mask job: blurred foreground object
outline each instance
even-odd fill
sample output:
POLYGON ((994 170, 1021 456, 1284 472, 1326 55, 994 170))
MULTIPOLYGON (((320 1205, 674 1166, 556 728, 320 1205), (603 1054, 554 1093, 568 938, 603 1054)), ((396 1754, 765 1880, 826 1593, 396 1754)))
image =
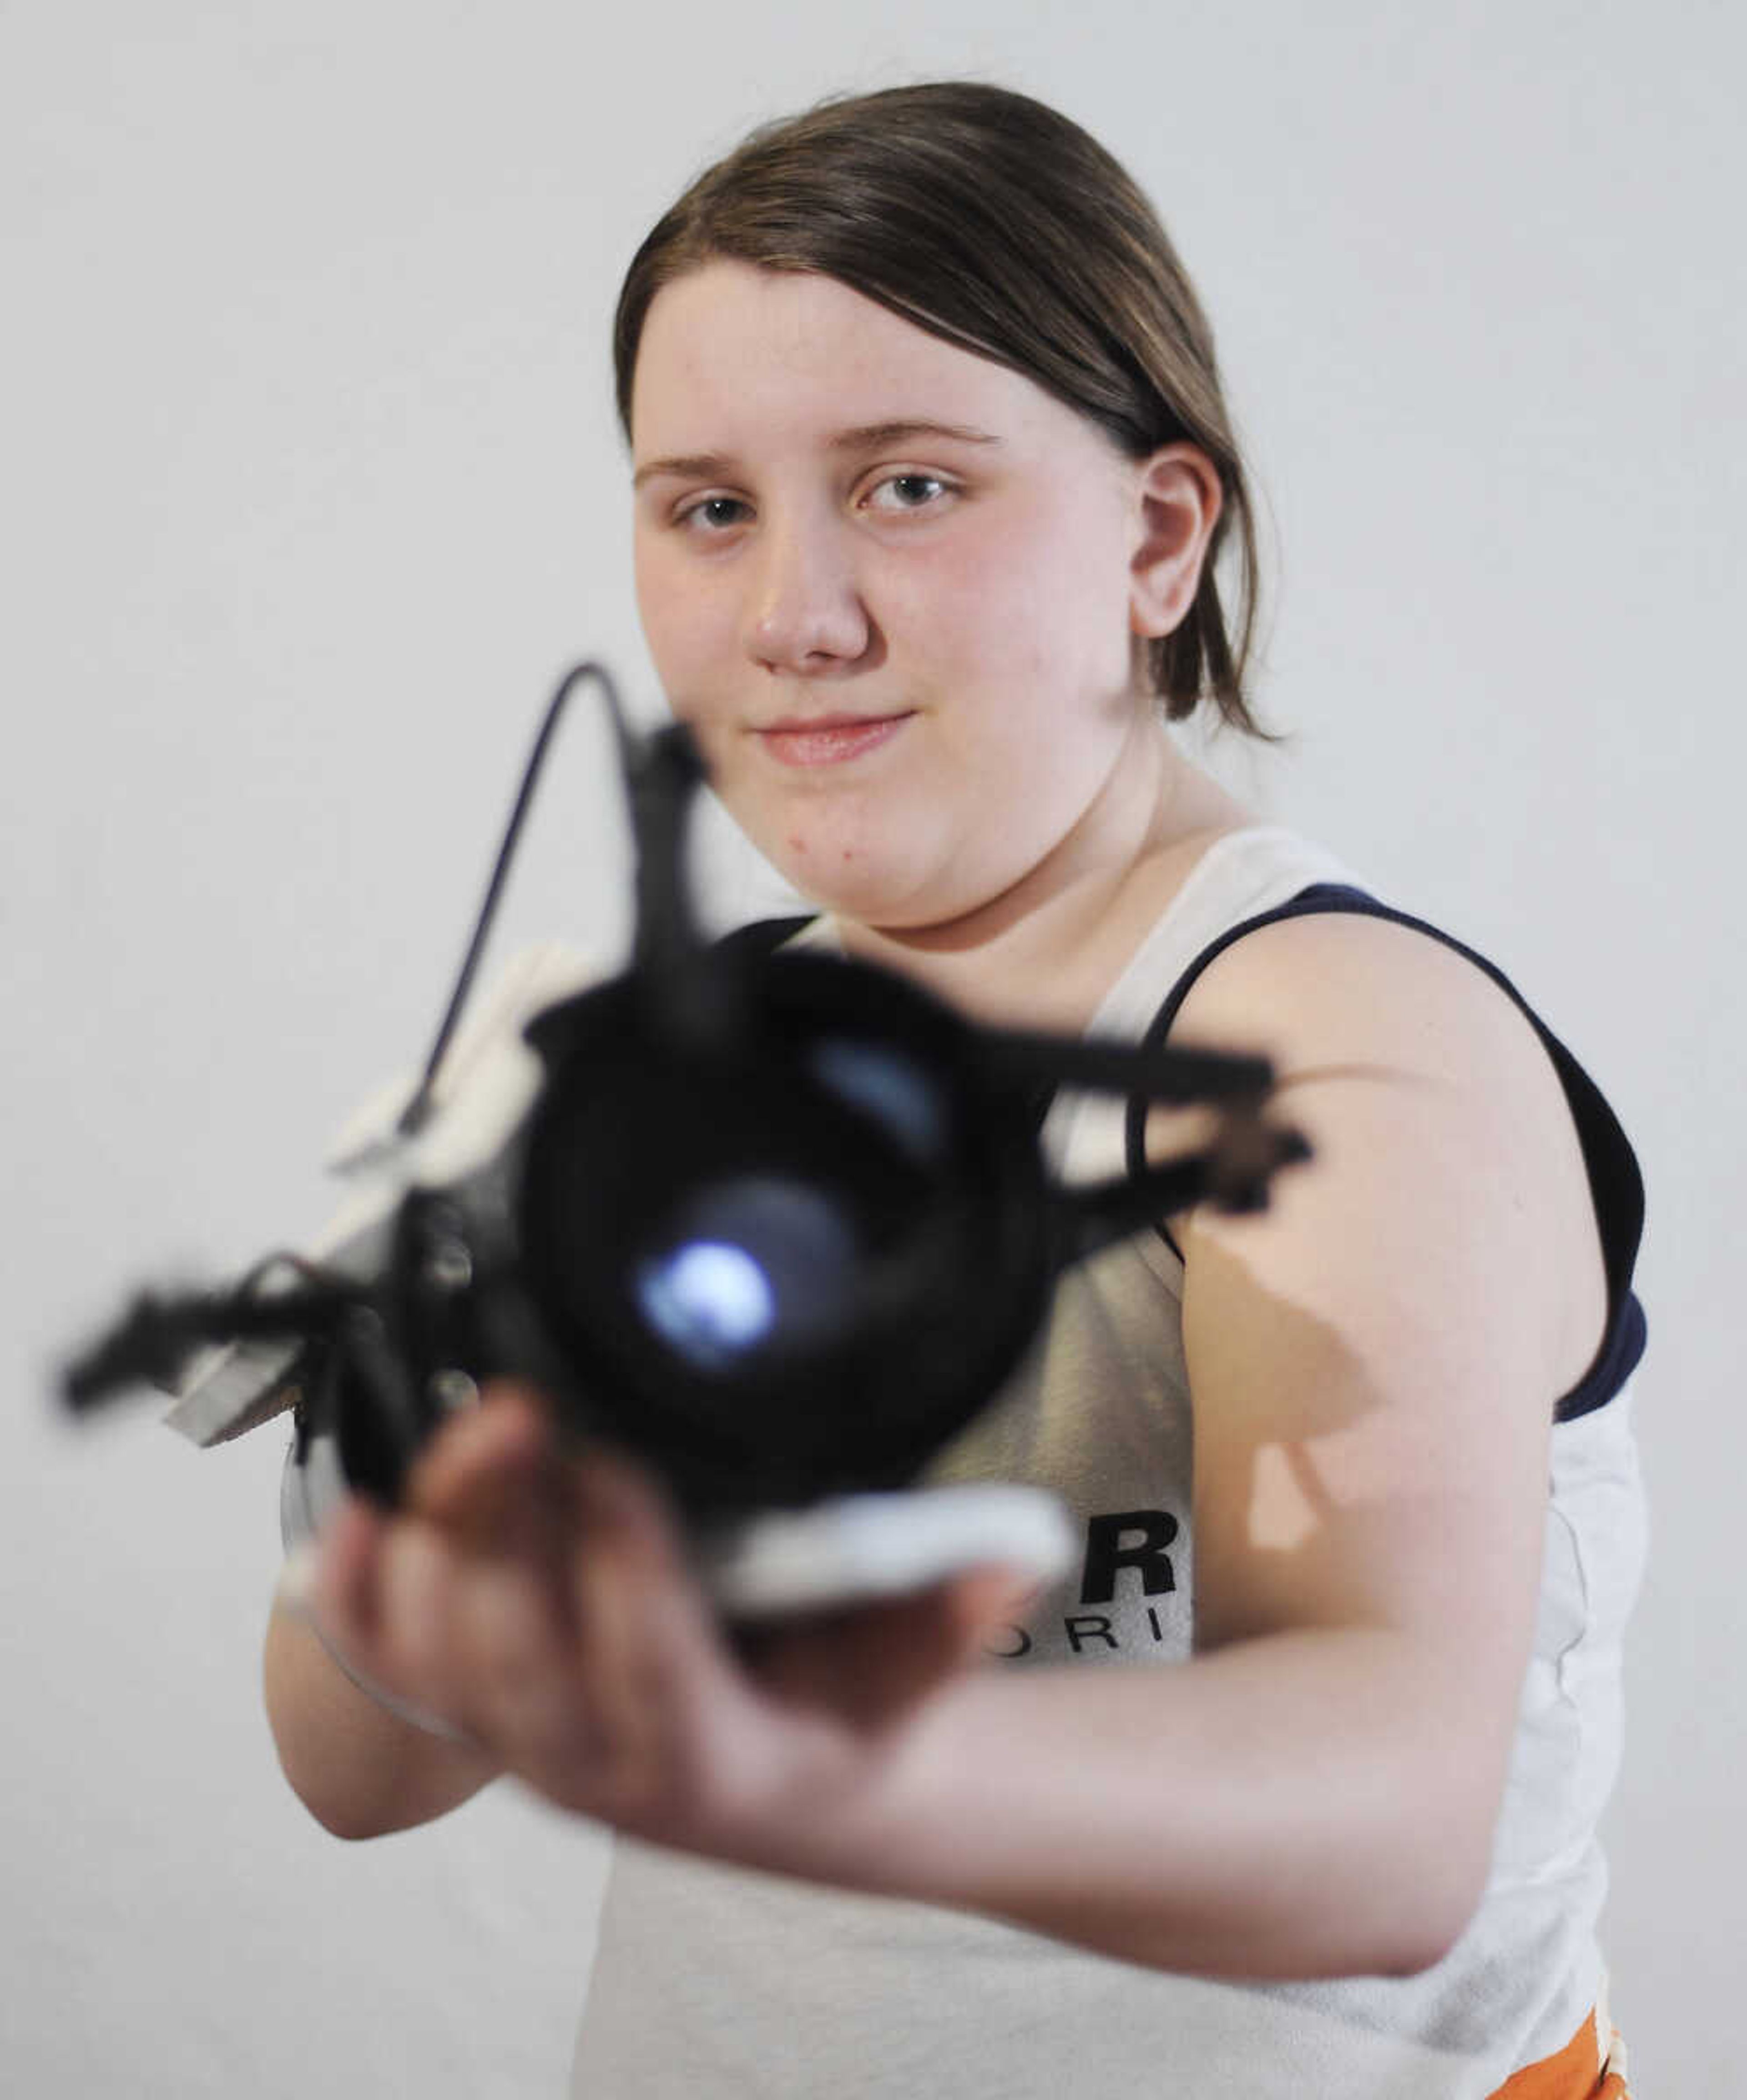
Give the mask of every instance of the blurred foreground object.
MULTIPOLYGON (((296 1405, 301 1436, 332 1436, 349 1486, 391 1506, 423 1442, 490 1377, 515 1376, 543 1389, 567 1431, 627 1450, 654 1470, 692 1521, 712 1529, 900 1488, 996 1394, 1037 1332, 1061 1270, 1191 1202, 1241 1211, 1265 1208, 1273 1173, 1310 1155, 1300 1134, 1264 1118, 1274 1075, 1266 1060, 983 1028, 895 974, 830 954, 701 938, 683 881, 683 835, 704 767, 683 726, 635 736, 604 668, 585 663, 566 674, 546 712, 449 1009, 419 1083, 366 1111, 338 1162, 355 1194, 313 1254, 269 1257, 228 1290, 144 1297, 65 1373, 65 1398, 82 1411, 140 1379, 180 1384, 170 1421, 201 1445, 224 1440, 296 1405), (524 956, 485 1013, 456 1034, 541 764, 568 698, 586 680, 599 685, 616 722, 636 853, 636 933, 629 968, 590 990, 561 950, 524 956), (1204 1149, 1089 1187, 1053 1183, 1038 1146, 1039 1106, 1059 1087, 1218 1108, 1216 1133, 1204 1149)), ((805 1561, 874 1587, 916 1579, 927 1549, 870 1547, 865 1501, 825 1539, 818 1525, 765 1533, 755 1574, 715 1559, 723 1603, 750 1611, 810 1591, 805 1561)), ((1016 1555, 1044 1569, 1049 1541, 1006 1489, 1016 1555)))

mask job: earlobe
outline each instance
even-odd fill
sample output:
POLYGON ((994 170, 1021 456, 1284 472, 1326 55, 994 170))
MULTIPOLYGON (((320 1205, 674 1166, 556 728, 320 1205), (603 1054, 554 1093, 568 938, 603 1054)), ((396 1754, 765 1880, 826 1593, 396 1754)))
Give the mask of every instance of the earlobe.
POLYGON ((1150 638, 1170 634, 1183 620, 1196 596, 1210 540, 1222 508, 1223 490, 1216 467, 1198 447, 1177 443, 1139 462, 1137 470, 1138 537, 1131 563, 1130 624, 1136 636, 1150 638))

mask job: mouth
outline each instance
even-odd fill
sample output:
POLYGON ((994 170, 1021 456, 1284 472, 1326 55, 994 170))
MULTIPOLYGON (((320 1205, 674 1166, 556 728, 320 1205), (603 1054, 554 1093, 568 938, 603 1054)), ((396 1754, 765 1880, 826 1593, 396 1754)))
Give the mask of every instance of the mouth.
POLYGON ((840 764, 873 751, 891 740, 912 717, 913 710, 882 716, 835 715, 807 718, 789 718, 757 728, 753 731, 762 748, 781 764, 801 768, 840 764))

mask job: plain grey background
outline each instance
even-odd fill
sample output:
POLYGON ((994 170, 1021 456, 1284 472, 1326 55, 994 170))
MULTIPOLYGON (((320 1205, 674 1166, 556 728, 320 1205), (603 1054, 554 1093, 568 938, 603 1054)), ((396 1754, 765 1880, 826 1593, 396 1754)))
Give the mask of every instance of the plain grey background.
MULTIPOLYGON (((5 1204, 0 1763, 0 2063, 8 2089, 95 2096, 532 2095, 562 2090, 604 1854, 598 1836, 499 1789, 434 1830, 350 1849, 321 1834, 279 1781, 256 1691, 259 1638, 276 1564, 276 1432, 203 1456, 163 1432, 144 1404, 74 1433, 50 1409, 51 1367, 137 1283, 207 1278, 313 1229, 331 1200, 316 1162, 352 1105, 425 1048, 546 690, 573 655, 604 654, 652 710, 628 583, 626 467, 610 415, 606 332, 619 275, 648 223, 688 175, 753 122, 834 90, 969 73, 1045 94, 1099 133, 1157 196, 1210 307, 1279 549, 1263 710, 1298 739, 1286 757, 1217 757, 1232 784, 1500 962, 1608 1092, 1639 1148, 1652 1203, 1639 1280, 1652 1335, 1637 1392, 1656 1541, 1630 1660, 1632 1735, 1611 1826, 1614 1994, 1644 2098, 1727 2089, 1747 1919, 1737 1776, 1747 1684, 1736 1538, 1747 1447, 1739 1398, 1740 688, 1742 18, 1718 4, 1081 4, 840 0, 828 8, 303 0, 300 4, 0 5, 1 488, 5 1204)), ((622 832, 605 737, 582 712, 557 753, 497 951, 558 933, 614 962, 626 925, 622 832)), ((768 886, 714 833, 704 856, 715 916, 759 909, 768 886)))

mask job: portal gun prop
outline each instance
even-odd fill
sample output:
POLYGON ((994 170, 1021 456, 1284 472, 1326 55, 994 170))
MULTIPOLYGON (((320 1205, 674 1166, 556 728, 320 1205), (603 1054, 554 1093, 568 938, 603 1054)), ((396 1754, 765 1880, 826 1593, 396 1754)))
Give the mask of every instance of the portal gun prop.
POLYGON ((714 1604, 731 1621, 806 1610, 918 1588, 974 1561, 1002 1560, 1044 1582, 1064 1570, 1073 1542, 1055 1498, 1018 1485, 913 1488, 922 1470, 998 1392, 1042 1327, 1055 1279, 1069 1266, 1192 1202, 1237 1213, 1265 1209, 1275 1171, 1310 1155, 1302 1135, 1263 1116, 1274 1077, 1266 1059, 978 1026, 901 977, 816 947, 704 939, 686 894, 683 836, 705 766, 683 726, 634 735, 605 670, 584 663, 562 680, 544 717, 452 999, 419 1083, 365 1113, 341 1160, 353 1195, 312 1254, 271 1256, 226 1290, 143 1296, 65 1372, 65 1400, 82 1413, 141 1379, 179 1392, 168 1420, 204 1447, 295 1410, 299 1460, 319 1442, 348 1488, 392 1508, 420 1448, 493 1377, 515 1377, 542 1389, 567 1439, 614 1445, 648 1465, 667 1488, 714 1604), (548 951, 525 958, 482 1021, 456 1033, 546 748, 569 695, 592 680, 610 707, 629 799, 635 873, 635 940, 628 968, 588 990, 548 951), (1204 1149, 1084 1186, 1055 1182, 1040 1148, 1041 1110, 1059 1088, 1126 1096, 1131 1125, 1151 1102, 1212 1106, 1215 1132, 1204 1149))

